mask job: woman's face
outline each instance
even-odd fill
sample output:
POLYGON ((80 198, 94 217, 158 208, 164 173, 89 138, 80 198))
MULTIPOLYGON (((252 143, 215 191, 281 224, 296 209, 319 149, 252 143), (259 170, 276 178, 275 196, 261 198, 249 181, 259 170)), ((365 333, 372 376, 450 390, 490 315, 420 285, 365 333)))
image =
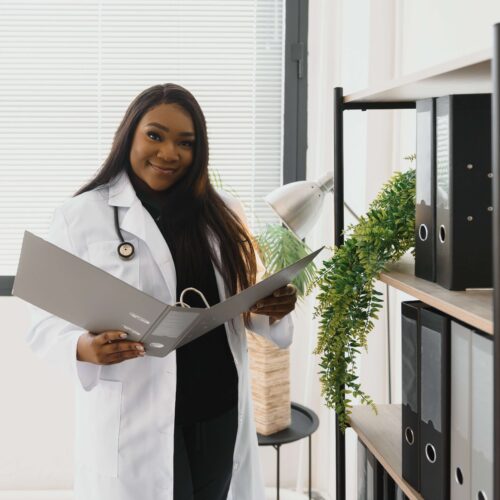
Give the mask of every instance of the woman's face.
POLYGON ((177 104, 160 104, 144 114, 137 127, 134 135, 130 152, 130 162, 134 173, 155 190, 160 191, 167 189, 178 181, 187 171, 193 160, 195 137, 194 125, 189 113, 177 104))

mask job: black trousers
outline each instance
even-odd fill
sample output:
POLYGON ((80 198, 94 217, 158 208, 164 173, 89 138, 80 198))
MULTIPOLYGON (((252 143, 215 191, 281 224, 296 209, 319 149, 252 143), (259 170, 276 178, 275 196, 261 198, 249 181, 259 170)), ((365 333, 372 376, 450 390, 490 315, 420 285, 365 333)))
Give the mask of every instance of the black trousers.
POLYGON ((174 500, 226 500, 232 475, 234 448, 238 423, 238 416, 237 405, 232 409, 215 418, 188 425, 176 425, 174 436, 174 500))

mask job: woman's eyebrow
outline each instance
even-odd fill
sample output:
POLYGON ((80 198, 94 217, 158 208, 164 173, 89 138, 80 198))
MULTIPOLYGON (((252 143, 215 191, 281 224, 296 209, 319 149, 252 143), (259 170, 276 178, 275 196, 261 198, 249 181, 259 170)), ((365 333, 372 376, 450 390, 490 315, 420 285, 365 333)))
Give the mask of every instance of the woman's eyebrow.
MULTIPOLYGON (((151 126, 152 125, 157 127, 167 132, 168 132, 171 130, 167 127, 163 126, 163 125, 156 122, 150 122, 152 123, 148 123, 147 126, 151 126)), ((177 135, 184 136, 194 137, 196 135, 192 132, 185 131, 187 132, 181 132, 177 135)))

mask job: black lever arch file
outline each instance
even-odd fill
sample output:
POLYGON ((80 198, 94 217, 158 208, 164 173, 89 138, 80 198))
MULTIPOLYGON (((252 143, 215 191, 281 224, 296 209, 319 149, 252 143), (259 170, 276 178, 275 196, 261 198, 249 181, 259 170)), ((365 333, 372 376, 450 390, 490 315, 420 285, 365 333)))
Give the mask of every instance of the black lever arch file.
POLYGON ((418 301, 402 302, 402 337, 401 341, 402 351, 402 476, 415 490, 419 491, 420 487, 420 370, 420 329, 419 312, 424 303, 418 301))
POLYGON ((420 472, 421 484, 420 491, 425 500, 447 500, 449 496, 449 390, 450 381, 449 377, 450 337, 449 333, 450 321, 448 317, 429 308, 422 308, 420 312, 421 326, 421 406, 420 433, 420 472))
POLYGON ((491 156, 491 94, 477 94, 475 95, 453 95, 436 98, 436 280, 441 286, 453 290, 462 290, 466 288, 483 288, 492 286, 492 189, 491 156))

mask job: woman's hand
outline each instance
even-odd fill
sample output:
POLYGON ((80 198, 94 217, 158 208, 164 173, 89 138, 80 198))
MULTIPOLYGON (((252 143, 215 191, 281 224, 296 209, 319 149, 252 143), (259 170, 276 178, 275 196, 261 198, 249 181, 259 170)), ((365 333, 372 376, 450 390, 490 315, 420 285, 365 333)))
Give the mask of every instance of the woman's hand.
POLYGON ((125 360, 144 356, 144 349, 141 343, 125 340, 127 333, 120 331, 106 331, 98 334, 87 332, 79 337, 77 345, 77 360, 102 365, 106 365, 119 363, 125 360))
POLYGON ((250 312, 257 314, 269 315, 271 324, 276 321, 282 318, 287 314, 294 310, 297 299, 297 290, 295 286, 291 284, 289 284, 284 287, 278 289, 271 295, 260 300, 250 310, 250 312))

